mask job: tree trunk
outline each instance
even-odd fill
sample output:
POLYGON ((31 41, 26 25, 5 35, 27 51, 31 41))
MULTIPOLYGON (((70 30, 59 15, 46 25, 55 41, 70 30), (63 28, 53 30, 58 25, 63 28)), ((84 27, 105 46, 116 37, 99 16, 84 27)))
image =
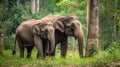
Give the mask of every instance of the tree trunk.
POLYGON ((117 0, 115 2, 115 9, 114 22, 114 30, 113 37, 113 41, 116 41, 117 39, 117 29, 116 31, 117 25, 117 0))
POLYGON ((98 28, 99 24, 97 23, 99 23, 98 18, 99 17, 98 14, 98 7, 99 9, 98 4, 98 0, 89 0, 91 1, 87 0, 89 1, 88 5, 90 6, 89 9, 88 13, 89 12, 88 26, 88 34, 87 39, 86 52, 86 57, 88 57, 92 55, 94 55, 92 54, 96 52, 97 54, 98 50, 98 28))
POLYGON ((0 25, 0 55, 4 54, 3 53, 3 35, 4 37, 3 33, 3 29, 0 25))
POLYGON ((36 0, 35 4, 35 8, 36 12, 39 12, 39 0, 36 0))
POLYGON ((34 14, 35 12, 35 1, 37 0, 30 0, 30 10, 31 14, 34 14))
POLYGON ((23 5, 25 11, 26 9, 26 0, 23 0, 23 5))
POLYGON ((90 2, 89 1, 91 0, 87 0, 87 12, 86 17, 87 21, 86 19, 87 23, 87 27, 86 25, 87 29, 87 35, 88 33, 88 28, 89 16, 89 12, 90 4, 89 6, 90 2))

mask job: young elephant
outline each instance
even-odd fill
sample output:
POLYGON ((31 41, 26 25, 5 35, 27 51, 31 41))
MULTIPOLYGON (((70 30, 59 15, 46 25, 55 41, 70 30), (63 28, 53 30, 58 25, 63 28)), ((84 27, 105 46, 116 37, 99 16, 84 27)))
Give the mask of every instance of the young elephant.
MULTIPOLYGON (((41 57, 42 58, 44 57, 44 53, 45 49, 47 46, 48 45, 47 42, 49 43, 51 49, 50 51, 46 51, 47 53, 51 53, 53 52, 55 47, 55 43, 54 30, 53 23, 46 23, 46 21, 41 21, 33 19, 29 20, 28 20, 21 23, 16 30, 16 36, 15 43, 16 43, 16 39, 17 41, 19 46, 20 52, 20 57, 24 57, 24 49, 26 46, 27 50, 27 58, 31 57, 31 52, 34 46, 36 46, 36 47, 38 51, 37 57, 41 57)), ((15 44, 14 48, 13 53, 14 56, 15 52, 16 44, 15 44)))
MULTIPOLYGON (((40 20, 48 20, 53 22, 54 23, 55 33, 55 44, 56 44, 60 43, 61 47, 61 55, 62 57, 66 57, 68 45, 68 36, 72 36, 76 38, 77 40, 78 38, 78 44, 79 52, 79 56, 83 57, 83 34, 81 22, 79 21, 77 16, 73 15, 62 16, 60 15, 50 15, 46 16, 42 19, 40 20)), ((50 55, 55 55, 55 50, 54 52, 50 55)))

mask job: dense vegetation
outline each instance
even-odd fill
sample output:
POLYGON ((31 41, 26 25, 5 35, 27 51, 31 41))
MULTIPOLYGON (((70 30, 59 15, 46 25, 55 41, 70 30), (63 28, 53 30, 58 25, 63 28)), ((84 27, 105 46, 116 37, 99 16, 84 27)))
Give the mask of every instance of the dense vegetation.
MULTIPOLYGON (((31 15, 30 12, 30 4, 29 0, 26 0, 26 9, 24 9, 23 2, 23 0, 1 0, 0 3, 0 26, 3 26, 4 28, 4 53, 3 51, 4 55, 2 56, 0 56, 0 66, 6 67, 11 66, 18 67, 18 65, 22 66, 27 65, 33 67, 38 67, 34 65, 43 66, 43 65, 48 66, 65 66, 83 66, 87 65, 94 66, 100 66, 101 64, 105 67, 104 65, 107 65, 112 62, 119 62, 120 60, 120 48, 119 44, 120 38, 119 40, 120 34, 120 10, 119 3, 120 5, 120 0, 99 0, 99 48, 100 52, 99 54, 89 58, 80 58, 79 60, 78 53, 77 51, 74 55, 71 55, 71 51, 72 47, 71 44, 72 44, 69 40, 69 47, 68 54, 66 59, 62 59, 59 55, 59 45, 58 47, 58 51, 55 57, 56 58, 46 58, 43 60, 36 59, 36 50, 34 49, 32 58, 30 59, 25 59, 27 58, 20 59, 19 56, 19 50, 17 50, 17 55, 13 57, 12 55, 11 57, 11 53, 14 43, 14 34, 17 27, 22 21, 32 18, 39 19, 49 14, 63 14, 61 15, 73 14, 77 15, 83 26, 83 28, 85 36, 84 47, 86 44, 86 37, 87 33, 86 32, 87 28, 86 17, 86 5, 87 0, 40 0, 40 11, 37 13, 31 15), (47 63, 49 64, 46 64, 47 63)), ((75 45, 76 46, 77 48, 77 45, 75 45)), ((76 44, 76 42, 74 43, 76 44)))
POLYGON ((44 59, 36 59, 36 53, 37 53, 35 49, 34 50, 32 54, 32 58, 29 59, 25 58, 19 58, 19 51, 16 56, 12 56, 11 53, 11 51, 9 50, 4 51, 4 55, 2 56, 0 56, 0 66, 5 67, 88 67, 86 66, 91 67, 109 67, 113 66, 111 67, 116 67, 116 65, 119 65, 120 57, 120 49, 119 49, 120 47, 118 43, 115 43, 113 44, 117 46, 113 47, 110 47, 108 50, 104 51, 100 51, 99 54, 92 56, 94 57, 83 58, 79 58, 78 52, 77 52, 73 54, 72 55, 71 51, 68 51, 68 53, 66 59, 60 57, 59 51, 58 49, 55 57, 48 57, 44 59), (111 50, 112 48, 112 52, 111 50))

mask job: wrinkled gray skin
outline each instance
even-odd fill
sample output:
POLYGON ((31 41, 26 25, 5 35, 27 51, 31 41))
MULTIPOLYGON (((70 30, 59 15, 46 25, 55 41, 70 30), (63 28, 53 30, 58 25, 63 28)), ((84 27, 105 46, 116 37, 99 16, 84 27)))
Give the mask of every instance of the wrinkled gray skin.
MULTIPOLYGON (((83 34, 81 22, 79 21, 77 16, 75 15, 69 15, 65 16, 59 15, 50 15, 46 16, 40 20, 45 20, 50 21, 54 23, 55 33, 55 44, 56 44, 60 43, 61 47, 61 55, 62 57, 66 57, 68 45, 68 36, 72 36, 76 38, 78 41, 79 55, 81 57, 83 57, 83 34)), ((55 55, 55 49, 57 48, 55 48, 53 53, 49 54, 53 56, 55 55)))
MULTIPOLYGON (((45 50, 47 52, 46 53, 52 53, 54 51, 55 45, 55 41, 54 32, 53 23, 47 23, 44 21, 43 21, 32 19, 25 21, 20 24, 16 30, 16 37, 15 44, 17 40, 19 46, 20 52, 20 57, 24 57, 24 48, 27 48, 27 58, 31 57, 31 52, 34 46, 36 46, 36 47, 38 51, 37 58, 41 57, 40 58, 46 57, 45 56, 44 52, 45 54, 45 50), (48 46, 47 45, 49 45, 51 49, 52 50, 48 51, 46 50, 44 49, 48 46)), ((13 51, 13 56, 15 53, 16 45, 16 43, 13 51)))

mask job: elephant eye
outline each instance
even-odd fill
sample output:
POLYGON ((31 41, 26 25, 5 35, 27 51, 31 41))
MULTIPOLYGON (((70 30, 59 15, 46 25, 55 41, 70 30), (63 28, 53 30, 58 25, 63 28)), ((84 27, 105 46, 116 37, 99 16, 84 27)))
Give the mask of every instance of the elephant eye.
POLYGON ((45 29, 46 34, 48 31, 48 29, 45 29))
POLYGON ((71 27, 74 28, 75 26, 74 22, 73 24, 72 22, 71 27))

